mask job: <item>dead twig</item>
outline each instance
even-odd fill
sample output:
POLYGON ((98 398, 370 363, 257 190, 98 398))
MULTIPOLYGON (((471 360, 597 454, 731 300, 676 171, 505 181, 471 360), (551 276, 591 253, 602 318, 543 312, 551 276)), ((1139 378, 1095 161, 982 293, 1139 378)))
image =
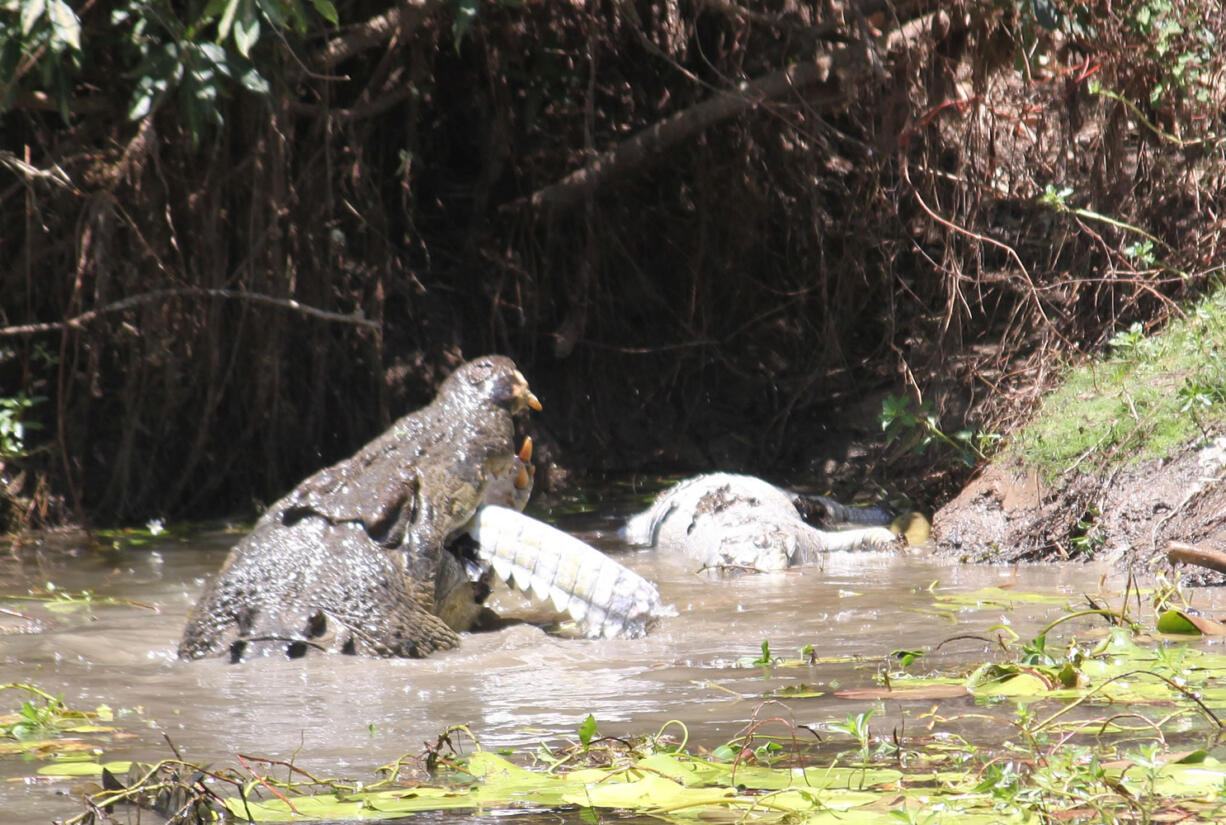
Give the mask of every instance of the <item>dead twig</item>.
POLYGON ((360 309, 350 314, 332 312, 303 304, 295 300, 257 293, 219 288, 182 287, 155 290, 128 297, 102 307, 85 312, 63 321, 9 326, 0 328, 0 337, 7 336, 30 335, 78 328, 103 315, 126 310, 142 304, 178 297, 211 297, 260 303, 291 310, 312 317, 327 321, 353 324, 377 330, 381 327, 378 322, 365 318, 360 309))

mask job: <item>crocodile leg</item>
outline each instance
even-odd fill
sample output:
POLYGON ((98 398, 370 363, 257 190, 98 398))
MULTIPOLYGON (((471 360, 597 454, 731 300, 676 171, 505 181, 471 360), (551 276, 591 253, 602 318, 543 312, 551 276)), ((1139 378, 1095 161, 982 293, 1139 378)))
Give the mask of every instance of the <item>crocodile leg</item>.
POLYGON ((674 614, 662 605, 658 591, 654 585, 601 552, 568 534, 505 507, 488 504, 478 510, 468 528, 469 534, 477 541, 480 560, 489 564, 500 578, 543 601, 551 601, 557 609, 570 615, 588 637, 642 637, 653 618, 674 614))

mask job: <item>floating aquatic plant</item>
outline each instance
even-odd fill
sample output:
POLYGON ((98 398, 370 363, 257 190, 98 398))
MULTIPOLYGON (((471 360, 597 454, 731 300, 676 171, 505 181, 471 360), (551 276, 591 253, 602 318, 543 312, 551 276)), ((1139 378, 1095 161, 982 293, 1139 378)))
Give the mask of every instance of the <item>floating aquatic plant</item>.
MULTIPOLYGON (((485 813, 526 809, 587 812, 586 821, 598 821, 601 811, 627 811, 679 824, 713 820, 810 825, 876 825, 880 823, 987 823, 1217 821, 1226 811, 1226 768, 1216 751, 1226 702, 1226 654, 1199 642, 1202 621, 1173 588, 1150 593, 1153 616, 1142 620, 1141 595, 1130 587, 1117 609, 1090 598, 1087 607, 1072 606, 1028 640, 1002 624, 954 639, 979 639, 993 659, 938 668, 934 650, 901 650, 865 663, 880 670, 875 687, 796 686, 757 697, 752 721, 740 735, 713 750, 690 744, 686 725, 672 721, 652 735, 609 737, 591 713, 578 725, 573 741, 543 742, 517 752, 486 751, 467 727, 447 728, 423 754, 402 756, 366 781, 315 776, 290 763, 239 754, 237 766, 218 768, 173 758, 150 766, 85 759, 52 761, 39 769, 40 775, 98 779, 85 796, 86 811, 65 825, 109 822, 125 805, 151 809, 174 822, 392 820, 420 812, 458 809, 485 813), (852 704, 844 717, 802 723, 807 699, 827 692, 852 704)), ((16 715, 55 732, 66 718, 61 699, 33 690, 32 706, 16 715)), ((820 667, 812 648, 791 660, 762 643, 762 660, 738 666, 820 667)), ((976 604, 1032 601, 1026 594, 992 591, 946 601, 955 612, 976 604)))

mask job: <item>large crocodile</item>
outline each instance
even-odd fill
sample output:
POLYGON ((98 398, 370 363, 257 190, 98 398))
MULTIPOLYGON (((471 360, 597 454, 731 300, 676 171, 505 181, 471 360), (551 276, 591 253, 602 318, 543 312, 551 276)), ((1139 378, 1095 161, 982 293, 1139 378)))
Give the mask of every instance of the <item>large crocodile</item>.
POLYGON ((825 497, 804 497, 751 476, 715 472, 682 481, 660 493, 649 509, 630 518, 622 535, 632 546, 655 547, 689 556, 702 570, 726 572, 779 570, 819 560, 822 554, 832 551, 890 547, 898 543, 898 535, 886 525, 891 516, 883 511, 852 509, 825 497), (852 523, 869 521, 877 524, 839 529, 820 529, 807 522, 801 514, 811 517, 821 515, 831 522, 852 523))
POLYGON ((235 660, 269 650, 301 655, 311 648, 384 656, 421 656, 459 644, 457 632, 470 629, 480 614, 490 569, 569 613, 589 636, 638 635, 663 611, 656 587, 581 541, 519 514, 530 488, 526 454, 514 452, 514 413, 541 406, 510 358, 489 356, 466 363, 446 378, 432 404, 406 416, 351 457, 314 474, 273 505, 232 551, 190 615, 178 652, 183 659, 223 654, 235 660))

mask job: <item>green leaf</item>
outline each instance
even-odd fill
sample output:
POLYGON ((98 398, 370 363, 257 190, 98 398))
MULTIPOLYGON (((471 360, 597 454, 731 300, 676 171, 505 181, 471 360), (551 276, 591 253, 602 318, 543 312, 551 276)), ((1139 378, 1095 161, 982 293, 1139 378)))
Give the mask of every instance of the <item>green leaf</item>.
POLYGON ((100 776, 104 768, 114 774, 126 774, 129 770, 132 763, 125 761, 116 761, 104 763, 89 761, 68 761, 49 764, 38 768, 37 773, 44 776, 78 777, 89 776, 100 776))
POLYGON ((991 586, 974 591, 962 593, 942 593, 937 596, 938 603, 961 607, 981 608, 1002 607, 1010 610, 1015 604, 1067 604, 1069 600, 1067 596, 1058 594, 1044 594, 1022 591, 1005 587, 991 586))
POLYGON ((80 23, 72 9, 64 0, 52 0, 48 10, 55 34, 55 39, 79 52, 81 48, 80 41, 80 23))
MULTIPOLYGON (((295 11, 292 3, 287 0, 254 0, 258 4, 259 10, 276 30, 287 28, 290 23, 289 18, 293 18, 295 11)), ((243 0, 243 2, 249 4, 253 0, 243 0)))
POLYGON ((1011 665, 1002 665, 988 664, 977 669, 966 681, 967 688, 976 696, 1040 697, 1050 693, 1050 686, 1036 673, 1011 665))
POLYGON ((338 15, 336 9, 331 0, 311 0, 317 13, 333 25, 338 25, 338 15))
POLYGON ((1186 615, 1177 610, 1169 609, 1159 615, 1156 625, 1158 631, 1163 633, 1187 635, 1199 635, 1199 631, 1186 615))
MULTIPOLYGON (((79 739, 58 739, 30 738, 20 738, 16 741, 6 741, 0 740, 0 756, 13 754, 32 755, 42 757, 78 752, 85 754, 97 751, 97 743, 79 739)), ((13 727, 28 730, 22 726, 18 725, 13 727)), ((16 735, 11 729, 9 734, 16 735)))
POLYGON ((923 656, 924 652, 920 650, 896 650, 891 652, 890 657, 897 659, 902 668, 907 668, 919 658, 923 656))
POLYGON ((735 796, 735 790, 728 788, 714 788, 690 789, 670 779, 650 772, 632 781, 594 783, 563 795, 562 802, 583 806, 637 809, 717 804, 728 800, 735 796))
POLYGON ((1156 626, 1158 631, 1162 633, 1189 635, 1208 635, 1215 636, 1226 635, 1226 626, 1216 620, 1173 609, 1168 609, 1159 615, 1156 626))
POLYGON ((241 55, 248 58, 251 50, 259 40, 260 30, 258 19, 245 22, 241 21, 234 26, 234 38, 236 46, 241 55))
POLYGON ((586 749, 592 740, 598 734, 596 720, 592 714, 589 714, 584 720, 579 728, 578 733, 582 746, 586 749))
POLYGON ((253 66, 239 75, 238 80, 241 85, 249 91, 262 96, 270 94, 271 88, 266 79, 253 66))
POLYGON ((1172 761, 1172 764, 1203 764, 1210 758, 1208 753, 1203 749, 1197 749, 1187 753, 1180 757, 1172 761))
POLYGON ((138 90, 134 96, 133 101, 128 111, 128 119, 134 121, 142 119, 151 111, 154 97, 152 91, 148 89, 140 89, 138 86, 138 90))
POLYGON ((479 0, 458 0, 454 8, 455 17, 453 25, 454 48, 458 54, 463 40, 475 23, 479 9, 479 0))
POLYGON ((39 18, 43 15, 45 8, 45 0, 27 0, 22 4, 20 19, 22 36, 28 36, 39 18))
MULTIPOLYGON (((217 41, 222 42, 228 37, 231 31, 240 0, 224 0, 225 6, 218 24, 218 30, 217 41)), ((210 7, 211 9, 215 4, 211 2, 210 7)))
POLYGON ((250 0, 240 0, 241 5, 240 12, 234 26, 234 38, 236 47, 242 56, 249 57, 250 51, 258 42, 260 35, 260 23, 253 4, 250 0))

